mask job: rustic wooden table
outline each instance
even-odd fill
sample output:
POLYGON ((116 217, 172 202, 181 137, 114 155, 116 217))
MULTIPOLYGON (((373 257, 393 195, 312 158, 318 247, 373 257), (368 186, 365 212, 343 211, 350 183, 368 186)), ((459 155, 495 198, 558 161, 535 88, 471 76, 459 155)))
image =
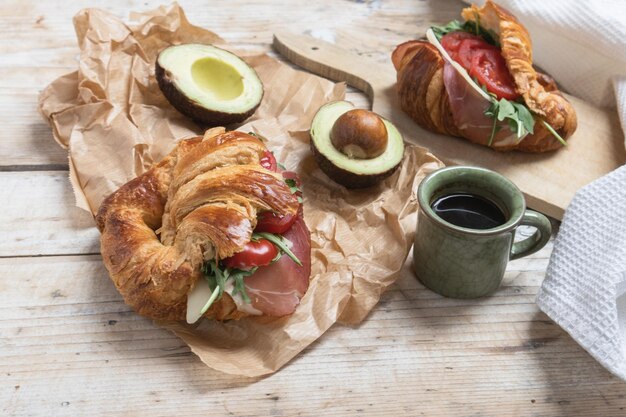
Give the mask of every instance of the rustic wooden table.
MULTIPOLYGON (((408 269, 363 324, 355 328, 336 326, 276 374, 256 380, 219 374, 203 365, 177 337, 131 312, 109 281, 98 252, 98 234, 89 215, 74 207, 65 152, 54 143, 49 127, 36 112, 37 93, 57 76, 75 69, 77 52, 71 18, 84 4, 78 1, 52 2, 17 0, 0 4, 0 202, 0 310, 0 400, 3 415, 316 415, 588 415, 626 415, 626 385, 613 377, 538 309, 533 300, 546 271, 551 244, 534 256, 511 262, 503 286, 494 296, 472 302, 440 298, 419 284, 408 269)), ((421 34, 429 22, 445 22, 458 16, 461 5, 459 1, 266 1, 181 1, 191 22, 211 29, 236 46, 269 51, 273 30, 285 29, 352 46, 351 50, 385 63, 394 44, 421 34)), ((157 5, 141 1, 100 1, 90 3, 126 18, 130 10, 144 10, 157 5)), ((364 96, 351 90, 349 99, 365 107, 368 103, 364 96)))

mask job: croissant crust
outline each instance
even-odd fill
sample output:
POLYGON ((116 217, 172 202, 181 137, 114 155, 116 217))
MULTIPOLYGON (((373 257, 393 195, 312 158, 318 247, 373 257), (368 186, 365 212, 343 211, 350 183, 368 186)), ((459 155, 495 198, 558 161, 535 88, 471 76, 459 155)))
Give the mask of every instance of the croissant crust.
MULTIPOLYGON (((251 237, 259 211, 271 210, 284 215, 295 215, 300 204, 280 175, 266 170, 259 163, 266 149, 262 142, 252 136, 239 132, 224 133, 223 127, 208 130, 205 136, 179 142, 175 149, 158 164, 143 174, 125 184, 103 201, 96 216, 97 225, 101 233, 101 251, 104 263, 114 283, 128 304, 140 314, 154 319, 169 320, 185 320, 187 295, 201 276, 200 268, 205 260, 227 257, 242 250, 251 237)), ((208 310, 205 317, 221 320, 242 318, 248 314, 238 310, 234 300, 225 292, 208 310)))
MULTIPOLYGON (((557 88, 555 83, 550 77, 535 70, 532 61, 532 47, 530 37, 525 27, 505 9, 488 0, 483 7, 472 6, 464 9, 462 13, 463 18, 468 21, 479 21, 481 26, 493 32, 499 39, 503 56, 515 83, 517 91, 531 111, 550 125, 566 140, 573 134, 577 126, 577 117, 574 109, 557 88)), ((402 109, 421 126, 434 132, 456 136, 463 136, 454 122, 443 80, 444 59, 436 47, 425 41, 410 41, 397 46, 391 58, 397 71, 397 89, 402 109)), ((541 123, 536 122, 533 134, 527 136, 517 144, 503 147, 493 147, 497 150, 517 150, 531 152, 543 152, 553 150, 563 146, 541 123)))

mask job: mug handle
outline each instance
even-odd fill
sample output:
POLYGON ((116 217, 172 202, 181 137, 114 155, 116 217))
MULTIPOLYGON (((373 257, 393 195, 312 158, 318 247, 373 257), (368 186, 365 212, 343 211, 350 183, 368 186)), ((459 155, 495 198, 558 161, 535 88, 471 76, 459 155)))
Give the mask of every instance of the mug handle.
POLYGON ((550 238, 552 229, 551 224, 547 217, 540 213, 531 210, 527 210, 524 215, 520 224, 537 228, 535 232, 529 237, 512 245, 510 259, 513 260, 529 255, 538 251, 546 245, 550 238))

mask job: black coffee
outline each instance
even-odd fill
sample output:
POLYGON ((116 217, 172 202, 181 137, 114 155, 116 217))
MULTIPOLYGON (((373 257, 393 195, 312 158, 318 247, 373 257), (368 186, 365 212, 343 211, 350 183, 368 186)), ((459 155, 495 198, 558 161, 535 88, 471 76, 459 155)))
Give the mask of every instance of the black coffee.
POLYGON ((464 193, 447 194, 437 199, 431 206, 435 213, 444 220, 455 225, 466 228, 479 229, 490 229, 501 225, 506 222, 505 216, 495 203, 484 197, 472 194, 464 193))

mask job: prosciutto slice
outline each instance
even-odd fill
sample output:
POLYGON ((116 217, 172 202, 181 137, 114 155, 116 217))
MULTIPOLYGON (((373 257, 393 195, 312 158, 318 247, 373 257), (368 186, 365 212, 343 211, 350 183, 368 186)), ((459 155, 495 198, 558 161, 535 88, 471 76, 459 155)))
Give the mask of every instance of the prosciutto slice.
MULTIPOLYGON (((464 136, 474 142, 486 145, 489 141, 493 127, 493 118, 488 117, 484 113, 491 103, 482 95, 447 61, 445 61, 443 74, 444 82, 449 99, 450 107, 455 124, 464 136)), ((519 141, 514 132, 512 132, 506 122, 498 122, 499 129, 493 139, 492 146, 496 147, 514 145, 519 141)))
POLYGON ((302 267, 298 265, 290 258, 284 254, 278 261, 265 267, 260 267, 255 274, 245 278, 246 291, 252 302, 251 306, 266 315, 279 317, 293 313, 301 298, 308 288, 311 269, 311 250, 310 233, 303 219, 302 212, 300 212, 298 218, 292 226, 283 236, 294 244, 291 249, 302 263, 302 267))

